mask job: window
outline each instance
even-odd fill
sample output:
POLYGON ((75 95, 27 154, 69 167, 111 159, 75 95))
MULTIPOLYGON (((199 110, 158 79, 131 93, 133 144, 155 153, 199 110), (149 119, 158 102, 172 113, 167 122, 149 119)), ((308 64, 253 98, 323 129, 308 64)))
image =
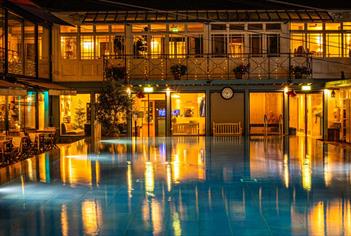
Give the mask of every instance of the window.
POLYGON ((227 52, 227 35, 223 35, 221 34, 219 35, 212 35, 212 55, 214 56, 221 57, 226 56, 227 52))
POLYGON ((351 33, 345 33, 344 36, 344 57, 351 57, 351 33))
POLYGON ((149 29, 148 25, 144 24, 133 24, 132 27, 132 32, 148 32, 149 30, 149 29))
POLYGON ((203 39, 202 35, 197 36, 193 35, 188 37, 188 53, 189 55, 202 56, 203 52, 203 39))
POLYGON ((63 33, 76 33, 77 31, 77 27, 67 26, 60 26, 60 32, 63 33))
POLYGON ((152 36, 150 44, 151 44, 150 53, 152 58, 160 58, 162 56, 163 52, 164 38, 161 36, 152 36))
POLYGON ((169 54, 170 58, 181 58, 185 57, 186 51, 186 38, 184 37, 175 37, 171 36, 169 39, 169 54))
POLYGON ((266 26, 266 30, 281 30, 281 24, 277 23, 267 23, 266 26))
POLYGON ((216 31, 225 31, 226 29, 226 24, 214 24, 212 25, 211 26, 211 30, 216 31))
POLYGON ((12 14, 9 14, 8 25, 8 59, 9 63, 8 68, 10 73, 19 74, 23 74, 23 63, 22 65, 23 59, 23 49, 24 51, 22 40, 24 36, 22 33, 22 27, 23 25, 21 19, 16 16, 12 14))
POLYGON ((241 31, 245 30, 245 25, 243 24, 230 24, 229 28, 230 30, 241 31))
POLYGON ((96 32, 109 32, 109 25, 97 25, 95 26, 96 32))
POLYGON ((339 23, 326 23, 325 25, 325 29, 328 30, 341 30, 341 24, 339 23))
POLYGON ((75 36, 61 36, 61 57, 64 59, 77 59, 77 37, 75 36))
POLYGON ((111 50, 111 48, 110 37, 107 35, 98 35, 100 36, 96 36, 96 54, 97 58, 101 58, 106 55, 109 55, 111 50))
POLYGON ((275 57, 279 56, 280 52, 280 35, 278 34, 268 34, 267 37, 267 50, 268 56, 273 56, 275 57))
POLYGON ((94 59, 94 36, 90 35, 88 36, 81 36, 81 59, 94 59))
POLYGON ((351 22, 343 22, 343 30, 351 30, 351 22))
POLYGON ((80 28, 80 32, 85 32, 92 33, 93 31, 93 25, 81 25, 80 28))
POLYGON ((304 23, 291 23, 290 26, 290 30, 304 30, 304 23))
POLYGON ((307 34, 307 47, 309 52, 315 56, 320 57, 324 56, 323 55, 323 35, 319 33, 309 33, 311 34, 307 34))
POLYGON ((204 29, 204 24, 200 23, 190 23, 187 25, 188 31, 193 32, 202 32, 204 29))
POLYGON ((133 48, 134 56, 137 57, 143 57, 147 56, 148 46, 147 40, 147 36, 145 35, 135 35, 133 41, 133 48))
POLYGON ((259 34, 254 34, 250 35, 250 54, 255 57, 260 56, 262 56, 262 36, 259 34))
POLYGON ((174 33, 180 32, 184 32, 185 30, 185 25, 183 24, 170 24, 169 27, 169 31, 172 32, 176 32, 174 33))
POLYGON ((329 57, 341 57, 342 53, 341 34, 326 34, 326 56, 329 57))
POLYGON ((230 35, 229 38, 229 50, 230 56, 235 57, 241 57, 244 52, 244 35, 230 35))
POLYGON ((305 46, 305 34, 301 33, 292 33, 290 37, 290 53, 293 53, 295 57, 296 56, 302 56, 306 53, 305 46))
POLYGON ((125 50, 125 44, 124 37, 119 35, 115 35, 113 38, 113 52, 115 56, 122 56, 124 54, 125 50))
POLYGON ((307 30, 314 30, 312 31, 319 30, 323 30, 323 24, 321 23, 308 23, 307 26, 307 30))
POLYGON ((124 25, 111 25, 111 31, 114 32, 118 33, 122 33, 126 30, 124 30, 124 25))
POLYGON ((151 32, 166 32, 166 24, 151 24, 151 32))
POLYGON ((248 27, 249 30, 263 30, 263 25, 261 24, 249 24, 248 27))

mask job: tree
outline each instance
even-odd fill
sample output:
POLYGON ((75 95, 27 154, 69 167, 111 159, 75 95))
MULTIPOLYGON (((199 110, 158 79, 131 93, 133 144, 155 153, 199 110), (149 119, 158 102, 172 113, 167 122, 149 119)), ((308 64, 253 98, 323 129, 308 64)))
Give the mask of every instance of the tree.
POLYGON ((86 113, 85 114, 85 109, 86 108, 82 107, 82 103, 80 99, 78 102, 78 106, 75 110, 75 128, 84 129, 84 124, 86 119, 85 115, 86 113))
POLYGON ((128 86, 125 83, 125 73, 118 73, 125 70, 121 69, 117 74, 116 72, 116 68, 107 68, 105 72, 113 71, 116 73, 105 73, 105 80, 100 92, 100 95, 97 100, 96 109, 97 118, 101 122, 102 128, 102 134, 105 136, 114 136, 122 131, 120 129, 121 125, 118 123, 121 114, 129 114, 131 111, 133 100, 129 93, 127 91, 128 86))

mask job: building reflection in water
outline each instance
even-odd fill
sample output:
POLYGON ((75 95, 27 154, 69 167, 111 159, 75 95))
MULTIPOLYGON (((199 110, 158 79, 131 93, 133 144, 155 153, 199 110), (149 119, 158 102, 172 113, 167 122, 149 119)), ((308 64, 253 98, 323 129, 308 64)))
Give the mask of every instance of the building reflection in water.
MULTIPOLYGON (((248 145, 244 145, 244 140, 225 138, 220 139, 200 137, 180 137, 170 139, 154 139, 150 141, 139 139, 131 141, 122 140, 102 143, 100 153, 94 155, 89 153, 89 143, 83 141, 70 145, 63 145, 53 153, 42 154, 0 170, 0 180, 3 184, 15 179, 12 184, 0 187, 0 197, 7 196, 6 203, 13 201, 25 201, 26 210, 32 209, 30 200, 36 196, 51 199, 47 209, 43 204, 41 214, 45 217, 58 212, 61 223, 59 227, 62 235, 80 234, 81 230, 84 234, 93 235, 99 233, 106 223, 120 227, 131 225, 139 225, 141 229, 149 231, 156 235, 167 233, 181 235, 189 233, 186 224, 189 220, 197 222, 210 222, 215 221, 214 217, 244 224, 254 219, 259 224, 277 225, 281 224, 290 225, 291 234, 332 235, 351 235, 351 203, 348 187, 350 183, 350 153, 333 146, 323 145, 314 140, 307 140, 303 138, 291 138, 287 146, 283 138, 269 138, 253 137, 248 145), (260 221, 264 214, 266 224, 260 221), (30 194, 39 191, 39 196, 30 194)), ((38 216, 34 215, 33 220, 39 220, 38 216)), ((6 206, 1 205, 2 209, 6 212, 6 206)))

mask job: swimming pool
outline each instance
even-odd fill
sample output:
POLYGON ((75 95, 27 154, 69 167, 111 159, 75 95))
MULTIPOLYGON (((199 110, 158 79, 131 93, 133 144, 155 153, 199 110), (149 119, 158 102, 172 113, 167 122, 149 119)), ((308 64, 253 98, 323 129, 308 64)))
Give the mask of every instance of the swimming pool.
POLYGON ((320 141, 298 137, 285 138, 279 137, 253 137, 249 138, 235 137, 174 137, 172 138, 136 139, 109 139, 93 144, 83 140, 72 144, 60 145, 60 149, 31 158, 0 170, 0 235, 309 235, 351 235, 351 207, 350 194, 351 172, 349 148, 324 143, 320 141))

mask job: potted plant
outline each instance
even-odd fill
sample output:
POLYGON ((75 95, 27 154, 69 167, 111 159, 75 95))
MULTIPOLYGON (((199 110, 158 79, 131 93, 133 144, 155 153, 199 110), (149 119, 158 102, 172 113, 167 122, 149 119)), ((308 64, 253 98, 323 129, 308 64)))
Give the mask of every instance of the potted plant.
POLYGON ((176 80, 180 80, 182 76, 184 76, 187 72, 187 66, 180 64, 175 64, 170 67, 170 68, 173 75, 176 80))
POLYGON ((312 73, 311 69, 309 67, 305 66, 290 66, 289 70, 290 76, 292 76, 296 79, 300 79, 309 77, 312 73))
POLYGON ((105 70, 105 77, 108 78, 118 80, 125 80, 126 78, 126 68, 122 66, 108 66, 105 70))
POLYGON ((242 76, 246 73, 248 73, 250 68, 250 64, 244 65, 245 64, 241 64, 239 65, 233 69, 234 75, 235 73, 235 78, 238 79, 242 79, 242 76))

